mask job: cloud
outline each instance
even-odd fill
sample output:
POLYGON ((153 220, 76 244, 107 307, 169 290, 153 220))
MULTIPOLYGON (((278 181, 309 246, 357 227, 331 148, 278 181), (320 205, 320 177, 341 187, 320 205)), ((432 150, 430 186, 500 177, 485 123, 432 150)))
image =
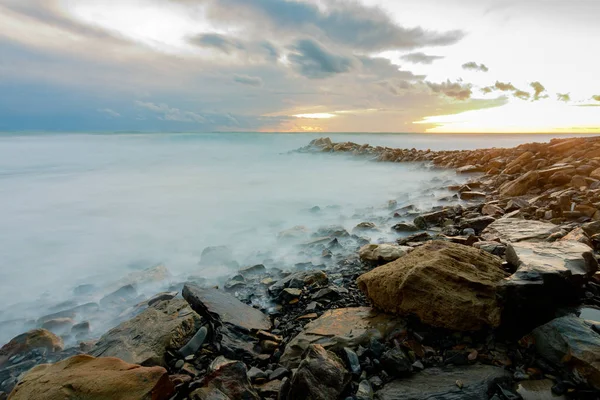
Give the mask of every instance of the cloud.
POLYGON ((159 114, 158 118, 166 121, 189 122, 197 122, 201 123, 205 122, 205 118, 197 113, 188 111, 183 111, 177 108, 173 108, 164 103, 157 104, 150 102, 135 101, 135 105, 139 107, 150 111, 154 113, 159 114))
POLYGON ((534 90, 533 100, 535 101, 540 99, 543 98, 547 98, 548 96, 547 95, 541 96, 542 93, 546 90, 544 86, 539 82, 535 81, 535 82, 530 83, 530 85, 534 90))
POLYGON ((464 100, 469 99, 472 93, 471 86, 470 84, 463 84, 460 82, 452 82, 448 79, 446 82, 438 83, 426 82, 427 86, 429 86, 434 93, 442 93, 447 96, 459 100, 464 100))
POLYGON ((263 80, 259 77, 254 77, 246 75, 241 75, 235 74, 233 80, 234 82, 246 85, 257 87, 259 87, 263 85, 263 80))
MULTIPOLYGON (((197 2, 210 3, 208 13, 209 17, 239 26, 244 25, 256 35, 263 36, 268 33, 273 35, 273 29, 282 35, 310 35, 318 37, 323 41, 327 41, 370 52, 389 50, 408 50, 428 46, 444 46, 453 44, 464 38, 464 32, 457 30, 442 32, 436 32, 419 28, 404 28, 395 23, 386 12, 377 7, 371 7, 355 2, 328 2, 325 8, 307 2, 274 0, 203 0, 197 2)), ((178 0, 183 3, 196 3, 191 0, 178 0)))
POLYGON ((115 111, 111 109, 107 108, 103 108, 105 109, 97 109, 98 112, 101 113, 107 114, 110 117, 116 118, 121 117, 121 115, 115 111))
POLYGON ((487 94, 492 92, 496 89, 493 87, 487 86, 489 87, 483 87, 481 90, 482 93, 487 94))
POLYGON ((568 102, 571 100, 570 95, 570 93, 566 93, 562 94, 561 93, 557 93, 557 100, 559 101, 568 102))
POLYGON ((520 90, 516 90, 513 95, 518 98, 522 99, 523 100, 528 100, 531 96, 531 94, 527 92, 520 90))
POLYGON ((289 48, 291 52, 288 56, 288 60, 297 71, 302 75, 311 79, 324 79, 338 74, 347 72, 352 69, 354 62, 352 58, 335 54, 331 52, 317 42, 311 39, 301 39, 289 48))
POLYGON ((592 98, 594 100, 600 102, 600 95, 593 95, 592 98))
POLYGON ((385 89, 394 95, 398 95, 405 94, 407 90, 413 89, 415 85, 406 80, 400 79, 398 80, 390 80, 377 82, 377 84, 385 89))
POLYGON ((505 83, 497 81, 496 82, 494 86, 496 90, 497 89, 501 91, 517 91, 518 89, 511 83, 505 83))
POLYGON ((194 36, 189 39, 189 42, 200 47, 204 47, 213 48, 221 51, 228 54, 236 50, 243 50, 245 47, 243 43, 236 39, 228 37, 224 35, 209 33, 211 34, 202 34, 194 36))
POLYGON ((478 64, 475 62, 468 62, 464 64, 463 63, 462 68, 466 70, 471 70, 484 72, 488 72, 489 68, 483 64, 478 64))
POLYGON ((401 56, 401 59, 411 63, 418 64, 432 64, 436 60, 445 58, 441 56, 428 55, 422 52, 414 52, 416 53, 411 53, 401 56))

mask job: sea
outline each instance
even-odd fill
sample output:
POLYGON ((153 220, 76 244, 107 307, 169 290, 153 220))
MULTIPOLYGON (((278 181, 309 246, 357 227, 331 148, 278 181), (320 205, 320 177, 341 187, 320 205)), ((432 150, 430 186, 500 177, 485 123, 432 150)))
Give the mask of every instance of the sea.
MULTIPOLYGON (((183 282, 191 275, 203 277, 210 284, 221 284, 241 267, 260 263, 267 258, 283 270, 308 261, 295 242, 281 240, 284 231, 296 228, 310 236, 323 227, 340 226, 350 232, 358 223, 374 221, 377 225, 390 220, 393 209, 413 205, 416 209, 427 210, 451 195, 445 188, 466 180, 452 171, 436 169, 417 163, 380 163, 344 154, 308 154, 294 151, 318 137, 329 136, 335 142, 345 141, 395 147, 439 150, 508 147, 532 141, 547 141, 555 136, 545 135, 319 134, 225 133, 155 133, 151 134, 125 133, 87 134, 81 133, 0 134, 0 345, 25 329, 36 327, 36 320, 42 316, 79 303, 74 291, 80 284, 96 288, 86 301, 96 301, 117 288, 125 276, 162 264, 170 273, 169 283, 183 282), (200 265, 202 251, 209 246, 227 246, 235 260, 233 265, 200 265)), ((385 226, 367 239, 373 242, 393 241, 398 235, 385 226)), ((138 288, 141 298, 169 288, 165 287, 138 288)), ((112 326, 103 324, 92 328, 99 334, 112 326)))

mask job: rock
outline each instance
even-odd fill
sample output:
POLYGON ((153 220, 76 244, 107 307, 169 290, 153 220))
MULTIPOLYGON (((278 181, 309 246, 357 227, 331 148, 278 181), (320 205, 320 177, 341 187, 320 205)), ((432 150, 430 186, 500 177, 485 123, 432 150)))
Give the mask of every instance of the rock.
POLYGON ((426 232, 421 232, 423 233, 419 233, 402 238, 398 239, 397 242, 399 245, 403 246, 410 243, 419 242, 424 242, 429 241, 433 239, 431 235, 430 234, 426 232))
POLYGON ((214 388, 207 388, 203 387, 192 392, 190 396, 192 400, 234 400, 219 390, 214 388))
POLYGON ((585 378, 595 389, 600 389, 600 334, 595 332, 581 319, 574 316, 567 316, 552 320, 546 324, 535 329, 532 334, 537 352, 547 360, 557 366, 565 365, 571 369, 579 376, 585 378))
POLYGON ((114 292, 107 295, 103 297, 100 301, 100 305, 105 308, 121 306, 129 304, 137 298, 138 294, 136 290, 133 285, 129 284, 120 288, 114 292))
POLYGON ((567 400, 566 396, 553 394, 551 389, 554 385, 553 381, 549 379, 545 379, 541 380, 524 380, 519 382, 516 393, 521 396, 522 400, 545 400, 549 399, 556 400, 567 400))
POLYGON ((414 224, 406 223, 399 223, 394 225, 391 229, 397 232, 414 232, 420 230, 414 224))
POLYGON ((302 332, 289 342, 281 359, 281 363, 289 368, 295 368, 300 361, 300 357, 310 344, 318 344, 327 349, 343 350, 344 347, 355 348, 360 345, 368 344, 373 339, 384 339, 392 330, 404 327, 405 323, 402 319, 379 312, 368 307, 358 307, 356 308, 345 308, 326 311, 321 317, 307 324, 302 332))
POLYGON ((480 166, 471 165, 467 165, 456 169, 456 172, 460 174, 478 173, 483 172, 482 167, 480 166))
POLYGON ((354 376, 360 376, 361 372, 361 368, 358 356, 351 348, 345 347, 343 350, 343 354, 349 370, 354 376))
POLYGON ((500 187, 500 192, 502 196, 509 197, 520 196, 525 194, 532 188, 537 186, 537 182, 540 177, 539 173, 536 171, 530 171, 522 175, 513 181, 508 182, 500 187))
POLYGON ((162 282, 170 278, 171 274, 164 265, 158 265, 153 267, 140 271, 133 272, 127 275, 122 282, 128 284, 135 286, 146 285, 158 283, 162 282))
POLYGON ((248 276, 254 275, 258 275, 262 274, 266 272, 266 268, 263 264, 259 264, 257 265, 251 266, 240 269, 239 272, 243 275, 250 275, 248 276))
POLYGON ((225 246, 209 246, 204 249, 201 254, 201 259, 199 264, 206 266, 213 266, 234 265, 235 261, 233 258, 233 252, 229 247, 225 246))
POLYGON ((412 363, 408 357, 402 349, 394 347, 383 354, 381 358, 381 362, 385 370, 392 376, 401 376, 407 373, 412 371, 412 363))
POLYGON ((370 222, 361 222, 353 228, 353 232, 363 232, 367 231, 376 230, 376 226, 374 223, 370 222))
POLYGON ((538 221, 518 219, 519 218, 501 218, 490 224, 482 233, 482 237, 486 240, 491 241, 498 239, 505 243, 511 242, 532 241, 543 241, 552 234, 560 230, 560 227, 550 223, 538 221))
POLYGON ((270 381, 262 384, 255 387, 262 399, 263 398, 277 398, 279 392, 281 391, 282 381, 278 380, 270 380, 270 381))
POLYGON ((63 334, 69 332, 71 328, 75 323, 74 319, 68 318, 55 318, 57 319, 48 320, 42 324, 41 328, 51 331, 58 334, 63 334))
POLYGON ((504 214, 504 210, 500 207, 496 205, 492 204, 487 204, 483 206, 482 210, 482 214, 485 215, 496 217, 498 217, 504 214))
POLYGON ((202 288, 192 283, 185 283, 182 293, 184 298, 198 314, 210 321, 231 326, 246 331, 271 330, 271 321, 260 311, 241 302, 231 295, 213 288, 202 288))
POLYGON ((161 301, 167 301, 172 299, 176 297, 178 293, 177 291, 172 291, 174 292, 162 292, 155 295, 146 301, 147 306, 151 306, 161 301))
POLYGON ((476 233, 481 231, 494 222, 495 222, 495 218, 490 216, 482 216, 478 217, 472 218, 462 220, 459 226, 460 229, 465 229, 469 228, 473 229, 476 233))
POLYGON ((483 200, 486 198, 486 194, 482 192, 468 191, 464 191, 459 194, 460 199, 463 200, 469 201, 470 200, 483 200))
POLYGON ((426 400, 430 399, 441 400, 470 400, 487 399, 490 391, 495 389, 498 383, 510 381, 511 374, 501 368, 483 365, 446 368, 429 368, 409 377, 390 382, 375 394, 379 400, 426 400), (457 387, 457 381, 462 382, 462 387, 457 387))
POLYGON ((290 371, 285 368, 281 367, 279 368, 278 368, 270 374, 269 374, 268 378, 270 381, 275 380, 279 380, 289 375, 290 371))
POLYGON ((318 400, 337 399, 344 390, 351 378, 350 373, 345 369, 341 360, 333 353, 326 350, 321 345, 310 345, 303 355, 303 359, 299 365, 290 382, 290 388, 285 398, 288 400, 306 400, 311 399, 318 400))
POLYGON ((374 396, 374 393, 371 385, 369 381, 365 379, 360 382, 357 391, 355 395, 356 400, 373 400, 374 396))
POLYGON ((368 244, 359 249, 359 256, 362 261, 379 265, 393 261, 407 254, 412 248, 396 245, 398 244, 368 244))
POLYGON ((594 247, 592 242, 585 232, 581 227, 579 227, 574 229, 569 233, 565 236, 560 239, 562 241, 576 241, 584 244, 591 248, 593 248, 594 247))
POLYGON ((462 211, 462 207, 458 206, 453 207, 448 207, 438 211, 423 214, 415 218, 413 222, 420 229, 424 230, 431 226, 439 225, 446 219, 451 219, 455 217, 458 213, 462 211))
POLYGON ((285 278, 278 281, 269 287, 269 293, 276 298, 286 288, 301 288, 306 287, 327 285, 328 281, 328 276, 322 271, 316 270, 314 271, 307 271, 295 273, 290 275, 285 278))
POLYGON ((194 354, 198 351, 203 344, 207 337, 208 333, 208 329, 203 325, 189 341, 186 345, 179 350, 179 352, 184 358, 194 354))
POLYGON ((231 399, 258 400, 261 399, 253 388, 247 375, 247 370, 245 364, 239 361, 228 360, 222 356, 218 356, 211 364, 209 368, 209 373, 204 379, 205 387, 211 390, 218 390, 231 399))
POLYGON ((19 335, 18 335, 0 349, 0 367, 4 365, 8 360, 9 358, 27 353, 36 348, 43 348, 52 353, 64 350, 63 349, 63 340, 48 330, 42 329, 35 329, 19 335))
POLYGON ((259 380, 263 380, 267 379, 269 375, 260 369, 259 369, 255 367, 251 367, 250 369, 247 373, 247 377, 253 382, 259 380))
POLYGON ((10 400, 33 400, 37 399, 54 400, 74 399, 83 400, 113 399, 118 400, 168 400, 174 393, 174 388, 165 369, 161 367, 143 367, 126 363, 116 358, 96 358, 85 355, 78 355, 57 363, 40 365, 30 370, 22 379, 9 396, 10 400))
POLYGON ((600 234, 600 221, 593 221, 595 222, 590 222, 582 225, 581 228, 589 237, 593 236, 597 234, 600 234))
POLYGON ((71 329, 71 333, 77 335, 84 335, 89 333, 90 331, 90 325, 89 321, 85 321, 78 324, 73 325, 71 329))
POLYGON ((508 275, 501 269, 502 260, 478 249, 441 241, 434 241, 418 248, 409 254, 393 262, 375 269, 359 277, 357 281, 359 287, 370 299, 375 306, 388 312, 403 315, 413 314, 429 325, 457 330, 477 330, 487 326, 497 327, 500 323, 501 309, 496 299, 496 288, 499 282, 508 275))
POLYGON ((129 321, 124 322, 103 335, 89 354, 99 357, 117 357, 127 362, 138 364, 145 366, 166 365, 165 357, 166 351, 177 351, 188 342, 196 332, 200 325, 200 318, 184 300, 171 300, 157 303, 129 321))

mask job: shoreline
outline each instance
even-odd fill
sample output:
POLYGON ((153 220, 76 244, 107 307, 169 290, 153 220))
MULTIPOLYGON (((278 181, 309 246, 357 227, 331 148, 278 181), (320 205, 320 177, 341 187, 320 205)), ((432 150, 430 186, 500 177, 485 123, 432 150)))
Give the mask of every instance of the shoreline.
MULTIPOLYGON (((489 149, 434 152, 332 142, 328 139, 316 139, 300 151, 350 153, 383 162, 422 162, 472 176, 476 179, 454 188, 456 198, 468 204, 436 208, 412 218, 411 210, 401 213, 394 230, 406 234, 397 243, 369 244, 358 241, 360 231, 371 232, 375 226, 357 226, 357 235, 339 231, 326 232, 324 241, 311 244, 326 258, 346 239, 362 249, 340 260, 335 271, 320 272, 312 263, 289 275, 269 273, 264 265, 242 271, 228 282, 233 289, 242 282, 253 291, 260 289, 277 306, 261 311, 242 303, 229 293, 186 283, 183 289, 184 300, 164 295, 131 320, 123 322, 84 352, 97 356, 111 355, 162 367, 174 386, 168 390, 178 398, 209 398, 218 391, 234 398, 242 393, 248 398, 308 398, 298 394, 307 388, 310 376, 334 372, 327 384, 321 381, 308 389, 312 396, 366 398, 394 398, 414 386, 424 390, 435 380, 450 377, 445 392, 477 390, 502 400, 522 382, 545 382, 544 390, 575 398, 594 398, 600 388, 600 336, 594 324, 590 325, 591 348, 599 357, 580 360, 578 365, 553 365, 534 344, 521 345, 529 333, 552 322, 565 307, 586 305, 592 309, 600 305, 600 282, 597 273, 596 251, 600 245, 600 199, 600 137, 556 139, 547 144, 524 144, 512 149, 489 149), (435 263, 443 263, 457 254, 471 268, 489 262, 494 278, 468 277, 464 293, 478 292, 476 303, 458 304, 441 283, 457 289, 465 284, 446 277, 432 283, 432 298, 456 306, 450 315, 443 308, 432 314, 420 303, 403 310, 390 305, 386 277, 372 276, 374 271, 394 263, 395 268, 413 267, 417 272, 427 254, 436 254, 435 263), (173 328, 179 333, 163 332, 169 343, 150 361, 130 356, 137 351, 114 341, 128 342, 127 335, 144 333, 151 315, 171 321, 173 308, 190 311, 173 328), (500 311, 502 318, 482 318, 482 310, 491 315, 500 311), (431 247, 430 241, 444 244, 443 248, 431 247), (553 253, 550 259, 542 258, 545 252, 553 253), (403 266, 403 258, 414 264, 403 266), (323 372, 318 365, 330 366, 323 372)), ((29 357, 34 349, 20 347, 11 357, 40 361, 44 357, 29 357)), ((156 346, 157 336, 135 344, 139 349, 156 346)), ((465 267, 450 261, 449 265, 461 275, 465 267)), ((401 290, 419 296, 414 286, 406 286, 401 290)), ((57 343, 49 333, 53 353, 57 343)), ((5 354, 16 346, 2 347, 5 354)), ((429 308, 437 308, 428 297, 429 308)))

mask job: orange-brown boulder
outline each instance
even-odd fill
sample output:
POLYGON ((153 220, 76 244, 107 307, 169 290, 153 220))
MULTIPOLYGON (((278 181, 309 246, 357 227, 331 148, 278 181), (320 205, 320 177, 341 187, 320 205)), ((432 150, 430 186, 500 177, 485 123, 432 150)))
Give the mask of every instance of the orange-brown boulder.
POLYGON ((45 348, 50 352, 54 352, 63 350, 63 343, 62 339, 46 329, 35 329, 19 335, 18 335, 0 349, 0 366, 6 363, 7 360, 14 355, 26 353, 36 348, 45 348))
POLYGON ((499 282, 508 275, 501 267, 502 260, 498 257, 474 248, 443 241, 432 241, 393 262, 377 268, 359 277, 357 281, 359 287, 370 299, 375 307, 391 313, 402 315, 416 315, 423 322, 433 326, 464 331, 477 330, 487 326, 497 327, 500 323, 502 309, 496 298, 496 288, 499 282))
POLYGON ((504 196, 520 196, 526 194, 528 190, 536 186, 536 184, 539 178, 539 175, 537 171, 530 171, 513 181, 508 182, 500 188, 500 193, 504 196))
POLYGON ((167 400, 174 394, 174 387, 169 378, 167 371, 161 367, 142 367, 138 365, 130 364, 116 358, 96 358, 86 355, 78 355, 57 363, 40 365, 30 370, 17 385, 9 396, 8 400, 107 400, 167 400))

